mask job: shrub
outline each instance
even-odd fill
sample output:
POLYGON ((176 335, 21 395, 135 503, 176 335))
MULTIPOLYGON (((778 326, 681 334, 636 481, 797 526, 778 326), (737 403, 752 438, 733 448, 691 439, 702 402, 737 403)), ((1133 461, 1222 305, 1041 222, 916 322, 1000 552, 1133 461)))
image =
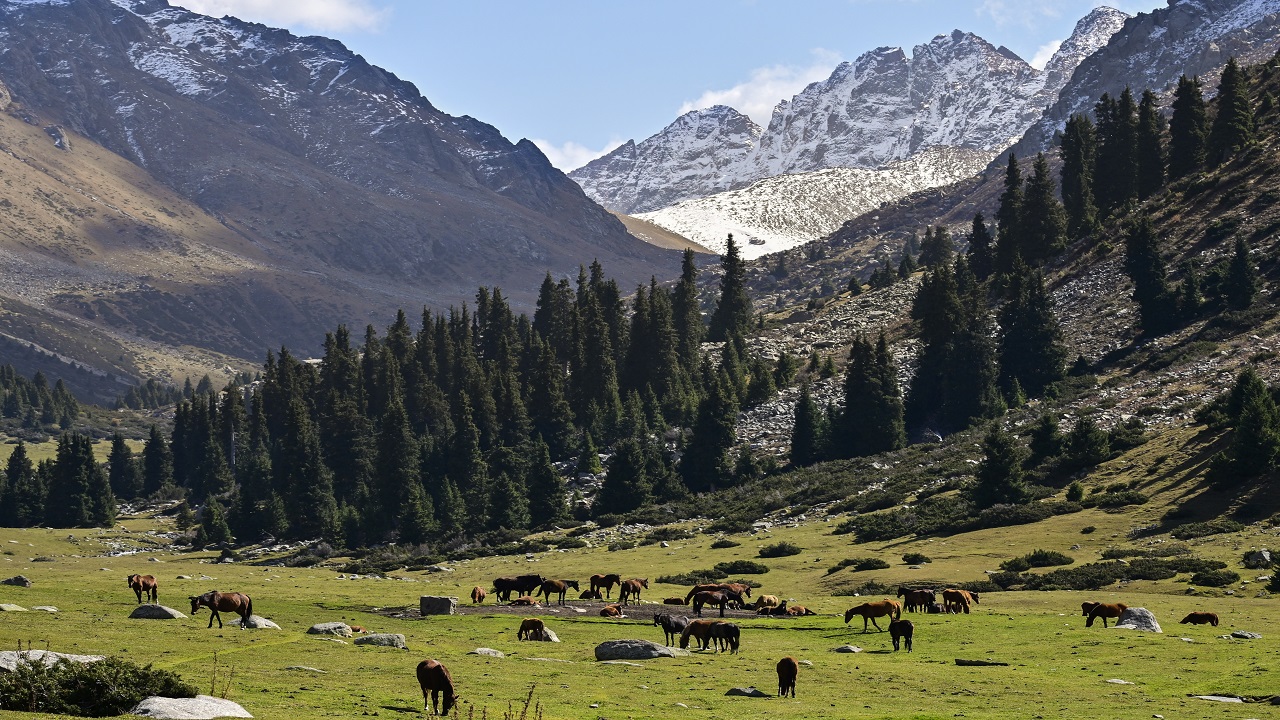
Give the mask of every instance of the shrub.
POLYGON ((656 544, 663 541, 669 541, 687 539, 693 537, 693 533, 685 528, 673 527, 668 526, 657 528, 647 534, 640 541, 639 545, 649 545, 656 544))
POLYGON ((1082 485, 1079 481, 1073 481, 1068 487, 1066 495, 1066 500, 1073 502, 1080 502, 1084 497, 1084 489, 1082 485))
POLYGON ((803 548, 790 542, 781 541, 776 543, 764 546, 759 551, 758 556, 762 558, 771 558, 792 556, 797 555, 803 552, 803 548))
POLYGON ((713 549, 724 549, 738 547, 742 544, 732 540, 724 539, 720 539, 713 542, 710 547, 713 549))
POLYGON ((664 575, 656 578, 656 582, 675 585, 694 585, 718 582, 727 577, 727 573, 712 569, 703 569, 672 575, 664 575))
POLYGON ((999 567, 1006 572, 1019 573, 1029 570, 1032 567, 1025 557, 1015 557, 1002 562, 999 567))
POLYGON ((1047 567, 1069 565, 1074 564, 1074 559, 1060 552, 1038 549, 1024 556, 1024 557, 1031 567, 1047 567))
POLYGON ((989 580, 980 580, 960 583, 955 587, 971 592, 982 593, 996 592, 1004 590, 1001 586, 989 580))
POLYGON ((625 520, 625 516, 618 514, 604 514, 599 516, 595 519, 599 528, 608 528, 616 526, 623 523, 625 520))
POLYGON ((827 574, 832 574, 847 567, 853 567, 855 571, 886 569, 890 567, 889 563, 879 558, 870 557, 866 558, 849 558, 842 560, 836 565, 829 568, 827 574))
POLYGON ((894 593, 896 589, 894 586, 887 585, 875 580, 870 580, 855 584, 851 583, 839 586, 832 592, 832 596, 859 596, 888 595, 894 593))
POLYGON ((1095 493, 1084 499, 1080 504, 1085 508, 1112 508, 1132 505, 1145 504, 1149 499, 1145 494, 1135 490, 1121 490, 1113 491, 1109 489, 1106 493, 1095 493))
POLYGON ((608 545, 607 550, 610 551, 618 551, 634 549, 637 545, 635 541, 627 540, 619 540, 621 541, 616 541, 608 545))
POLYGON ((1227 563, 1220 561, 1189 557, 1184 558, 1177 558, 1165 561, 1167 564, 1178 573, 1195 573, 1219 570, 1227 568, 1227 563))
POLYGON ((8 710, 96 717, 122 715, 146 697, 155 695, 167 697, 195 697, 198 689, 171 671, 154 669, 149 665, 143 667, 122 659, 112 657, 95 663, 72 663, 62 659, 52 667, 41 664, 21 664, 12 672, 0 674, 0 708, 8 710))
POLYGON ((1124 574, 1128 579, 1143 580, 1162 580, 1174 577, 1178 572, 1166 561, 1146 558, 1139 558, 1130 562, 1128 570, 1124 574))
POLYGON ((931 559, 923 554, 918 552, 911 552, 903 555, 902 558, 903 562, 909 565, 918 565, 932 562, 931 559))
POLYGON ((1222 587, 1236 583, 1240 581, 1240 575, 1232 570, 1212 570, 1195 573, 1190 580, 1191 584, 1206 587, 1222 587))
POLYGON ((1159 547, 1147 549, 1119 548, 1108 548, 1102 552, 1102 559, 1121 559, 1133 557, 1166 557, 1191 554, 1190 548, 1183 544, 1167 544, 1159 547))
POLYGON ((588 542, 579 537, 567 537, 565 538, 554 541, 555 547, 558 549, 573 549, 586 547, 590 544, 588 542))
POLYGON ((1280 593, 1280 572, 1272 575, 1267 587, 1267 590, 1273 593, 1280 593))
POLYGON ((1091 525, 1083 528, 1080 531, 1081 534, 1091 534, 1096 531, 1096 527, 1091 525))
POLYGON ((769 568, 763 564, 747 560, 736 560, 733 561, 717 563, 713 569, 724 574, 726 576, 730 574, 764 574, 769 572, 769 568))
POLYGON ((1227 519, 1219 518, 1205 522, 1187 523, 1176 528, 1170 533, 1173 538, 1184 540, 1224 533, 1237 532, 1244 529, 1243 524, 1227 519))

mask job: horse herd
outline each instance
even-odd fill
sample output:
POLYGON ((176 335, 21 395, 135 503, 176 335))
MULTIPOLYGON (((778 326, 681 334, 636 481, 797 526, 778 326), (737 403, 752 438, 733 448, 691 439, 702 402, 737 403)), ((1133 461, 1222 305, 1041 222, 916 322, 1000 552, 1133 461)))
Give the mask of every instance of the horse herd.
MULTIPOLYGON (((225 593, 214 590, 197 596, 188 596, 191 603, 191 615, 195 615, 200 607, 208 607, 211 611, 208 627, 211 628, 214 620, 218 620, 219 628, 224 626, 219 612, 233 612, 241 617, 240 625, 242 629, 248 626, 252 612, 252 601, 247 594, 237 592, 225 593)), ((127 586, 134 591, 140 605, 143 601, 143 597, 147 597, 147 602, 154 604, 158 602, 158 582, 153 575, 130 574, 127 578, 127 586)))
MULTIPOLYGON (((1092 627, 1096 619, 1101 618, 1105 629, 1108 619, 1118 619, 1128 607, 1125 603, 1116 603, 1112 604, 1088 601, 1084 601, 1081 605, 1083 616, 1087 618, 1085 627, 1092 627)), ((1200 625, 1207 624, 1216 628, 1219 624, 1219 619, 1216 613, 1204 611, 1192 611, 1178 623, 1200 625)))

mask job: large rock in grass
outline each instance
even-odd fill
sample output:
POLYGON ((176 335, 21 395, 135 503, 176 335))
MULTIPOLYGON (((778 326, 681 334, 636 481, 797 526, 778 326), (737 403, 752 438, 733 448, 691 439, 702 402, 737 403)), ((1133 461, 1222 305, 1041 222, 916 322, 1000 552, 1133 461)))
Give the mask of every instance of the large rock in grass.
POLYGON ((545 627, 539 630, 535 630, 528 635, 529 639, 533 641, 553 642, 557 643, 561 642, 555 632, 545 627))
POLYGON ((458 601, 458 597, 438 596, 420 596, 420 614, 424 616, 431 615, 451 615, 456 614, 458 601))
POLYGON ((11 578, 0 580, 0 584, 12 586, 25 587, 32 587, 32 581, 24 576, 18 575, 11 578))
POLYGON ((768 698, 772 696, 753 687, 745 688, 738 687, 736 688, 732 688, 726 692, 726 696, 735 696, 759 698, 768 698))
POLYGON ((652 659, 664 657, 686 657, 691 655, 690 651, 661 645, 647 640, 631 639, 606 641, 595 647, 595 656, 598 661, 617 660, 631 660, 652 659))
POLYGON ((83 655, 67 654, 42 650, 17 651, 8 650, 0 652, 0 672, 13 672, 19 664, 41 664, 52 667, 59 659, 77 663, 91 663, 103 660, 105 656, 95 655, 83 655))
POLYGON ((133 619, 184 619, 188 616, 179 611, 159 604, 143 604, 137 606, 131 613, 129 617, 133 619))
POLYGON ((1264 548, 1259 550, 1253 550, 1245 553, 1243 560, 1244 567, 1250 569, 1263 569, 1271 567, 1273 560, 1272 554, 1268 549, 1264 548))
POLYGON ((351 627, 345 623, 341 622, 316 623, 307 630, 307 634, 320 635, 329 635, 341 637, 351 637, 353 634, 351 627))
POLYGON ((281 630, 280 626, 272 621, 261 616, 255 615, 251 615, 244 626, 249 629, 272 629, 281 630))
POLYGON ((225 717, 250 718, 254 717, 237 703, 225 699, 204 695, 199 695, 193 698, 170 698, 155 696, 146 698, 131 710, 129 714, 171 720, 211 720, 225 717))
POLYGON ((355 640, 353 644, 360 645, 369 645, 394 648, 407 649, 406 640, 404 634, 392 633, 372 633, 360 637, 355 640))
POLYGON ((1144 608, 1128 608, 1124 610, 1114 627, 1118 629, 1127 629, 1158 633, 1162 633, 1162 629, 1152 612, 1144 608))
POLYGON ((0 612, 28 612, 27 608, 15 604, 7 603, 0 603, 0 612))

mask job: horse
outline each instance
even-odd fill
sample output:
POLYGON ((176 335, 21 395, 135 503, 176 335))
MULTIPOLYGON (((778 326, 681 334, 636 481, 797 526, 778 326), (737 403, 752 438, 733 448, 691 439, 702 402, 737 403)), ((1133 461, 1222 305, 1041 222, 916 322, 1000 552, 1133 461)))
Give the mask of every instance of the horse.
POLYGON ((134 590, 139 604, 143 602, 143 595, 146 594, 149 598, 149 603, 156 603, 158 596, 158 585, 154 576, 150 575, 144 575, 132 574, 127 577, 127 582, 129 587, 134 590))
POLYGON ((551 603, 551 595, 554 591, 558 596, 557 604, 566 605, 565 598, 568 588, 578 590, 579 586, 577 580, 569 580, 547 580, 543 582, 535 596, 540 594, 545 596, 548 603, 551 603))
POLYGON ((686 627, 681 633, 679 647, 687 650, 690 637, 696 638, 699 642, 699 649, 707 649, 710 642, 710 629, 712 624, 721 621, 711 620, 691 620, 686 627))
POLYGON ((726 605, 731 601, 742 602, 742 597, 740 594, 727 590, 713 592, 705 591, 700 593, 693 598, 693 610, 695 615, 701 616, 703 606, 708 604, 719 606, 719 616, 723 619, 726 605))
POLYGON ((898 619, 890 622, 889 626, 889 630, 895 652, 899 651, 900 640, 905 640, 905 644, 907 652, 912 652, 912 641, 914 626, 910 620, 898 619))
POLYGON ((882 631, 875 619, 880 617, 889 616, 892 620, 901 619, 901 605, 895 600, 886 599, 881 601, 864 603, 849 609, 845 612, 844 620, 847 625, 855 615, 861 615, 864 619, 864 633, 868 631, 867 626, 868 621, 877 628, 877 632, 882 631))
POLYGON ((353 633, 363 634, 367 634, 368 630, 364 627, 360 625, 351 625, 350 628, 353 633))
POLYGON ((664 641, 668 646, 672 645, 687 626, 689 622, 689 618, 681 615, 675 615, 668 613, 654 613, 654 626, 661 626, 664 630, 664 641))
POLYGON ((778 693, 778 697, 785 697, 789 691, 792 698, 795 698, 795 690, 799 667, 797 660, 793 657, 788 656, 780 660, 776 666, 779 686, 778 693))
POLYGON ((785 610, 786 615, 791 616, 803 616, 816 615, 816 613, 802 605, 793 605, 795 606, 786 607, 785 610))
POLYGON ((518 641, 527 639, 532 640, 539 637, 543 637, 546 630, 544 620, 537 618, 526 618, 522 620, 517 636, 518 641))
POLYGON ((942 591, 943 601, 948 613, 952 613, 959 614, 962 609, 964 614, 969 614, 970 610, 970 604, 978 604, 977 595, 966 590, 960 589, 949 588, 942 591))
POLYGON ((647 579, 630 579, 622 582, 620 588, 620 600, 623 605, 627 604, 629 599, 639 600, 642 587, 647 590, 648 586, 648 580, 647 579))
POLYGON ((1107 627, 1107 618, 1118 618, 1128 606, 1122 603, 1109 604, 1103 603, 1098 603, 1088 612, 1088 618, 1086 622, 1086 627, 1092 627, 1095 620, 1099 617, 1103 619, 1104 627, 1107 627))
POLYGON ((927 604, 924 609, 927 614, 944 614, 946 610, 942 603, 935 602, 927 604))
POLYGON ((688 604, 694 596, 701 592, 731 591, 746 597, 751 597, 751 587, 744 583, 705 583, 696 585, 688 592, 685 598, 685 604, 688 604))
POLYGON ((224 627, 219 612, 235 612, 241 616, 241 629, 247 627, 249 619, 252 614, 252 602, 249 596, 240 592, 224 593, 214 590, 199 596, 190 596, 191 606, 191 615, 195 615, 199 607, 203 606, 210 607, 211 615, 208 627, 211 628, 213 621, 217 618, 220 628, 224 627))
POLYGON ((518 597, 510 602, 510 606, 541 607, 541 603, 534 599, 533 597, 525 595, 525 596, 518 597))
POLYGON ((897 597, 904 598, 904 605, 906 610, 910 612, 923 611, 931 603, 936 602, 936 592, 930 589, 910 589, 903 587, 899 587, 897 597))
POLYGON ((785 616, 789 614, 788 601, 783 599, 779 605, 771 607, 762 607, 756 611, 758 615, 775 616, 785 616))
POLYGON ((435 715, 447 715, 459 699, 450 673, 444 665, 433 659, 426 659, 419 663, 416 670, 417 677, 424 696, 424 706, 429 706, 435 715), (438 704, 443 692, 443 712, 439 711, 438 704))
POLYGON ((596 574, 591 576, 590 581, 590 587, 593 591, 603 587, 605 591, 605 597, 610 597, 613 585, 620 585, 622 581, 619 574, 596 574))
POLYGON ((474 586, 471 595, 473 604, 481 604, 487 596, 486 590, 478 586, 474 586))
POLYGON ((518 596, 529 595, 545 581, 540 575, 532 574, 527 574, 514 577, 502 577, 494 579, 494 591, 502 601, 509 601, 511 592, 516 592, 518 596))
POLYGON ((768 607, 778 607, 780 600, 776 595, 763 595, 756 599, 754 606, 758 612, 761 608, 768 607))
POLYGON ((683 598, 675 597, 668 597, 663 600, 663 605, 680 605, 682 606, 686 604, 683 598))
POLYGON ((730 590, 746 597, 751 597, 751 585, 744 583, 722 583, 719 585, 721 590, 730 590))
POLYGON ((1082 612, 1082 616, 1087 617, 1093 608, 1100 604, 1099 602, 1091 601, 1085 601, 1081 603, 1082 612))
POLYGON ((737 654, 740 642, 740 629, 735 623, 719 621, 714 623, 710 626, 709 633, 709 640, 716 640, 718 650, 723 651, 726 647, 730 650, 731 654, 737 654))
POLYGON ((1196 625, 1209 624, 1214 627, 1219 626, 1219 621, 1218 617, 1215 613, 1202 611, 1198 611, 1189 613, 1179 624, 1194 624, 1196 625))
POLYGON ((624 617, 621 606, 616 604, 609 604, 600 610, 600 617, 612 617, 619 618, 624 617))
POLYGON ((593 589, 591 590, 583 591, 580 595, 580 599, 585 600, 600 600, 604 599, 602 594, 597 590, 593 589))

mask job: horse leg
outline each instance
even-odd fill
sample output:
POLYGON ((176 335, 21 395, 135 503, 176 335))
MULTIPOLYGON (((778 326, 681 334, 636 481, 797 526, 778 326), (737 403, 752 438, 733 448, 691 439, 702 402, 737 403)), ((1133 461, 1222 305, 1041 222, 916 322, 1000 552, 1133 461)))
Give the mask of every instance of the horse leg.
POLYGON ((142 591, 140 587, 138 588, 134 588, 137 599, 137 603, 141 605, 142 599, 142 591))
POLYGON ((723 601, 725 602, 721 602, 719 610, 719 616, 724 619, 725 606, 728 601, 723 601))
POLYGON ((878 625, 875 618, 873 616, 870 620, 871 624, 875 626, 876 627, 878 632, 882 632, 883 631, 878 625))

